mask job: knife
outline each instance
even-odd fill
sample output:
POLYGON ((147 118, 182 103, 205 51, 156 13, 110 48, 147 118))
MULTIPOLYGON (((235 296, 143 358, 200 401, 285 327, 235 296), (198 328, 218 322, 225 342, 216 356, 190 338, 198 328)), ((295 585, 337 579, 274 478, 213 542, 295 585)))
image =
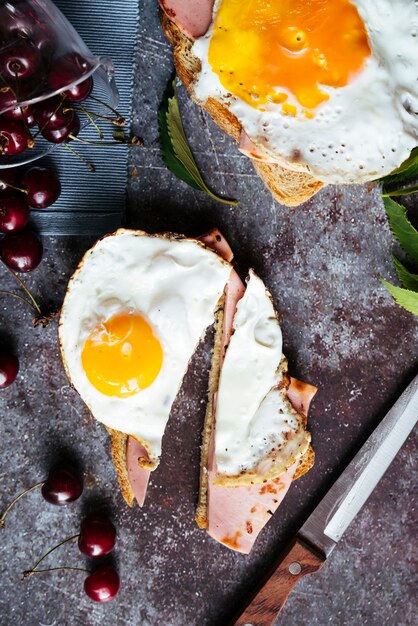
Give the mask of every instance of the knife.
POLYGON ((418 419, 418 374, 380 423, 301 528, 288 548, 275 564, 254 595, 249 600, 239 616, 230 623, 236 626, 271 626, 280 612, 293 588, 300 578, 321 568, 341 538, 346 529, 362 507, 402 446, 418 419))

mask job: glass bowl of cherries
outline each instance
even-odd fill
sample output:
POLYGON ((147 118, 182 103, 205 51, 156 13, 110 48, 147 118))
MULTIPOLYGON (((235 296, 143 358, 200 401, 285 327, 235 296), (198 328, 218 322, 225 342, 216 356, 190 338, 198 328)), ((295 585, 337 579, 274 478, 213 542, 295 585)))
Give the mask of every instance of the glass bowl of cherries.
POLYGON ((115 109, 119 99, 113 76, 114 68, 110 59, 93 56, 79 35, 51 0, 14 0, 0 3, 0 170, 31 162, 45 155, 58 144, 67 143, 77 136, 81 128, 106 115, 108 109, 115 109))

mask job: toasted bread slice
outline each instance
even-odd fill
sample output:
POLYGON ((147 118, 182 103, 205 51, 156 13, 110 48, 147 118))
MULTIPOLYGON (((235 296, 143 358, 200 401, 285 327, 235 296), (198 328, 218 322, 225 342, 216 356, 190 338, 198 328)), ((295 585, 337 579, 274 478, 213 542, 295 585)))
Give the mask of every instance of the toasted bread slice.
MULTIPOLYGON (((223 319, 224 315, 223 302, 222 301, 216 313, 215 322, 215 335, 208 386, 208 399, 202 436, 200 479, 198 501, 195 517, 197 523, 200 528, 206 529, 208 525, 208 472, 210 444, 215 422, 215 413, 214 400, 218 387, 221 368, 223 344, 223 319)), ((315 454, 311 444, 309 444, 308 448, 300 459, 295 473, 292 480, 298 479, 306 473, 313 467, 315 459, 315 454)), ((287 361, 283 358, 282 366, 287 370, 287 361)), ((305 426, 307 419, 305 418, 305 426)), ((247 484, 251 484, 250 480, 247 484)))
MULTIPOLYGON (((173 46, 174 52, 174 58, 177 74, 184 84, 191 98, 204 108, 218 126, 226 133, 239 142, 242 128, 237 118, 224 106, 216 99, 210 98, 204 103, 198 101, 194 94, 193 84, 201 69, 200 61, 194 55, 192 50, 193 40, 184 33, 167 15, 161 8, 160 15, 163 30, 167 38, 173 46)), ((296 206, 306 201, 322 188, 324 184, 305 172, 298 172, 282 167, 275 163, 265 163, 254 159, 250 159, 257 173, 278 202, 287 206, 296 206)))

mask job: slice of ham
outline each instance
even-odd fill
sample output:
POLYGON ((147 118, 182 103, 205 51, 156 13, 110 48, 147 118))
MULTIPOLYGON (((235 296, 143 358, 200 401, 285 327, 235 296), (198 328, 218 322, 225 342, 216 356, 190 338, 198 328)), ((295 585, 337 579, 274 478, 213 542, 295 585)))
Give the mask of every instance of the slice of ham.
MULTIPOLYGON (((145 499, 150 475, 150 471, 139 466, 139 459, 142 458, 148 459, 148 454, 145 448, 131 436, 128 436, 126 446, 126 461, 129 481, 138 505, 142 507, 145 499)), ((205 245, 212 249, 229 262, 232 261, 233 255, 232 251, 226 240, 221 234, 218 229, 213 229, 199 238, 205 245)), ((228 289, 241 289, 245 289, 235 271, 232 271, 236 275, 234 280, 228 284, 235 285, 228 289)), ((230 328, 232 328, 233 310, 230 314, 230 328)))
POLYGON ((127 437, 126 457, 128 476, 131 487, 139 506, 142 506, 144 502, 150 476, 150 471, 139 466, 139 459, 142 458, 148 459, 148 454, 144 446, 131 436, 127 437))
MULTIPOLYGON (((294 463, 286 472, 274 479, 258 485, 228 488, 212 484, 216 473, 216 467, 214 451, 214 430, 213 428, 209 449, 208 472, 208 492, 207 531, 211 537, 233 550, 246 554, 250 552, 260 532, 277 509, 291 485, 298 463, 294 463)), ((233 269, 225 291, 222 358, 229 343, 233 328, 233 320, 238 303, 245 291, 245 286, 237 274, 233 269)), ((286 394, 294 408, 307 418, 310 403, 316 392, 316 387, 292 378, 286 394)))
MULTIPOLYGON (((208 524, 207 531, 211 537, 233 550, 246 554, 250 552, 260 532, 277 509, 282 501, 291 485, 298 463, 294 463, 286 472, 274 479, 258 485, 233 487, 223 487, 212 484, 216 471, 213 450, 213 441, 211 441, 211 447, 209 455, 208 500, 208 524)), ((294 408, 307 417, 310 402, 317 388, 292 378, 288 391, 288 396, 294 408)))
POLYGON ((239 145, 239 149, 241 153, 250 158, 256 160, 268 163, 274 163, 278 161, 273 158, 262 152, 259 147, 254 144, 245 132, 244 130, 241 130, 239 145))
POLYGON ((208 30, 212 20, 212 15, 214 0, 160 0, 160 6, 170 19, 185 33, 190 37, 195 39, 204 35, 208 30))

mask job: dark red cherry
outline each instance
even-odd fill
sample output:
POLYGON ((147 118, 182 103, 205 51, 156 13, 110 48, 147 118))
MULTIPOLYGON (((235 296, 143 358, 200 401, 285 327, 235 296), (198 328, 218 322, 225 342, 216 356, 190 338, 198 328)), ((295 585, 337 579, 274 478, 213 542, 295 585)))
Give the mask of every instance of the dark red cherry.
POLYGON ((70 465, 64 464, 53 467, 50 471, 46 480, 41 489, 42 495, 47 502, 56 505, 65 505, 78 499, 83 491, 83 482, 78 472, 70 465))
POLYGON ((31 271, 37 267, 42 259, 43 247, 39 238, 32 230, 23 230, 15 234, 7 234, 0 242, 0 255, 5 264, 10 268, 19 272, 27 272, 31 271))
POLYGON ((39 20, 26 1, 18 1, 14 0, 13 3, 8 2, 4 3, 0 10, 0 30, 1 38, 6 42, 13 41, 18 37, 27 37, 31 35, 35 26, 39 20))
POLYGON ((68 100, 75 103, 84 101, 91 93, 93 88, 93 81, 92 77, 88 77, 88 78, 74 85, 69 89, 63 92, 66 96, 68 100))
POLYGON ((0 389, 4 389, 13 383, 17 376, 19 369, 19 362, 16 356, 10 353, 0 353, 0 389))
POLYGON ((74 115, 74 111, 68 109, 61 95, 59 95, 48 99, 35 105, 34 108, 34 117, 40 129, 48 128, 50 130, 60 129, 69 125, 72 123, 74 115))
POLYGON ((29 134, 23 123, 19 121, 10 120, 1 115, 0 120, 0 155, 6 155, 10 156, 18 154, 24 151, 28 146, 29 134))
POLYGON ((77 136, 80 131, 80 119, 78 115, 74 113, 71 123, 60 128, 55 129, 51 129, 47 127, 41 131, 44 138, 53 143, 61 143, 71 141, 70 135, 77 136))
POLYGON ((26 105, 24 106, 17 106, 3 113, 3 116, 8 119, 19 121, 23 121, 26 126, 30 128, 36 125, 36 121, 33 114, 30 106, 26 105))
POLYGON ((49 169, 40 167, 34 167, 26 172, 21 182, 22 186, 27 190, 27 203, 33 208, 42 209, 50 206, 57 200, 61 192, 61 185, 59 180, 55 173, 49 169))
POLYGON ((113 550, 116 540, 116 531, 115 527, 111 521, 105 517, 96 515, 91 515, 82 520, 78 544, 79 548, 82 553, 93 558, 107 555, 113 550))
POLYGON ((37 71, 40 65, 41 59, 41 53, 29 39, 20 39, 0 50, 0 73, 4 82, 27 79, 37 71))
POLYGON ((120 580, 117 571, 111 566, 102 566, 85 578, 84 587, 85 592, 89 598, 97 602, 103 603, 112 600, 118 593, 120 586, 120 580))
POLYGON ((53 90, 64 90, 65 86, 69 88, 62 92, 71 102, 79 102, 85 99, 90 95, 93 85, 93 79, 90 77, 81 81, 80 80, 86 73, 90 71, 92 67, 89 61, 77 53, 69 53, 57 59, 49 75, 49 83, 53 90), (75 81, 80 81, 78 84, 72 85, 75 81))
POLYGON ((16 232, 22 230, 27 224, 29 220, 29 210, 25 195, 9 194, 11 195, 0 195, 0 232, 5 233, 16 232))
POLYGON ((0 193, 7 191, 7 192, 11 191, 10 185, 16 185, 18 178, 18 171, 14 168, 0 169, 0 193))
POLYGON ((15 106, 17 99, 11 88, 4 86, 5 87, 0 86, 0 112, 15 106))

